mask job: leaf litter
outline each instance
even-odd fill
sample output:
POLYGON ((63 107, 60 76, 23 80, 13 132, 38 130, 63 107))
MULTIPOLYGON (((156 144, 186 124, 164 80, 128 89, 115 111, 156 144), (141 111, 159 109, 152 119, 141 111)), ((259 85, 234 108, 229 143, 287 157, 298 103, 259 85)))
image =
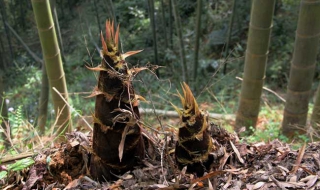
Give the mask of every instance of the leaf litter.
POLYGON ((0 187, 5 190, 32 189, 41 189, 52 190, 63 189, 67 190, 76 189, 108 189, 112 190, 129 189, 165 190, 186 189, 235 189, 254 190, 275 189, 320 189, 320 142, 304 144, 299 150, 294 150, 291 145, 277 140, 269 142, 261 142, 250 144, 240 141, 236 134, 231 134, 224 129, 212 124, 210 129, 212 140, 221 147, 211 154, 215 159, 210 171, 201 176, 186 173, 186 168, 178 170, 174 158, 174 151, 176 140, 172 129, 168 127, 168 133, 158 133, 154 131, 144 130, 144 136, 146 147, 146 155, 139 167, 120 176, 116 176, 119 180, 99 183, 90 177, 88 165, 91 152, 91 133, 73 132, 67 135, 68 141, 43 150, 34 157, 34 164, 27 168, 13 171, 8 170, 9 165, 1 164, 1 171, 7 171, 7 176, 0 179, 0 187))

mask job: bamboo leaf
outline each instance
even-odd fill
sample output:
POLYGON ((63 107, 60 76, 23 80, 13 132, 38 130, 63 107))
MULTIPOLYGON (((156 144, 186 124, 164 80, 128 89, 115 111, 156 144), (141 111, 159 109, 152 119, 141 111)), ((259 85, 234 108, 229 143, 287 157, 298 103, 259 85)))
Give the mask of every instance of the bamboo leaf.
POLYGON ((120 162, 121 162, 123 155, 125 141, 126 137, 129 127, 129 125, 127 125, 124 130, 122 134, 122 136, 118 149, 119 154, 119 158, 120 162))
POLYGON ((0 174, 0 180, 5 178, 7 175, 7 171, 1 171, 0 174))
POLYGON ((16 162, 15 163, 8 166, 8 170, 15 171, 19 171, 28 167, 32 165, 33 163, 34 165, 34 160, 32 158, 28 157, 28 158, 23 159, 16 162))

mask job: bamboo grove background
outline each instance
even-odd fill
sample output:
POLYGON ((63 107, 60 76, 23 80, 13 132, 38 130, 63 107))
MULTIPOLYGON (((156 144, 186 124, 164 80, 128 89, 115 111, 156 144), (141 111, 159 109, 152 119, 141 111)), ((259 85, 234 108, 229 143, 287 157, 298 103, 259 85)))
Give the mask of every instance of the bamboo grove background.
MULTIPOLYGON (((169 102, 174 101, 175 90, 180 87, 181 82, 187 82, 190 86, 199 102, 211 102, 209 111, 222 114, 237 113, 236 122, 238 126, 255 126, 261 105, 261 93, 264 103, 284 110, 283 133, 290 131, 292 122, 303 127, 306 123, 309 102, 313 107, 313 101, 310 97, 315 94, 317 88, 319 72, 316 64, 319 60, 318 50, 319 38, 319 0, 277 0, 266 3, 262 0, 244 1, 235 0, 219 1, 210 0, 206 1, 159 0, 137 1, 108 1, 96 0, 92 1, 78 0, 65 1, 52 0, 48 9, 51 14, 50 25, 54 26, 54 45, 48 45, 52 47, 59 45, 59 60, 65 74, 66 85, 57 90, 67 98, 66 86, 68 86, 70 110, 61 109, 71 113, 71 118, 77 120, 78 115, 91 115, 94 109, 94 103, 84 98, 92 89, 98 78, 84 67, 97 65, 100 59, 99 54, 101 47, 99 35, 107 18, 114 19, 115 24, 121 25, 120 46, 122 53, 129 50, 144 49, 143 53, 127 59, 132 66, 155 64, 162 67, 153 73, 141 74, 134 83, 138 92, 148 97, 152 104, 142 104, 143 108, 154 107, 158 109, 172 109, 169 102), (288 99, 286 103, 273 95, 262 90, 262 85, 288 99), (241 105, 252 107, 254 113, 242 113, 242 109, 248 112, 248 108, 241 105), (250 124, 243 124, 242 118, 248 118, 250 124), (289 103, 303 102, 303 104, 293 105, 289 103), (301 118, 296 121, 290 117, 301 118), (242 82, 235 77, 243 78, 242 82), (301 71, 305 74, 295 74, 301 71), (292 76, 302 77, 293 79, 292 76), (306 84, 300 82, 306 80, 306 84)), ((39 40, 38 31, 43 31, 39 22, 34 1, 0 0, 1 21, 0 26, 0 83, 0 90, 4 92, 2 102, 2 116, 6 117, 8 109, 18 112, 32 124, 39 127, 43 133, 48 125, 42 117, 53 123, 58 112, 57 106, 49 101, 48 109, 42 105, 47 101, 43 92, 48 90, 48 84, 52 86, 49 72, 59 73, 50 68, 45 69, 44 60, 57 54, 47 56, 41 48, 44 43, 39 40), (48 73, 49 83, 44 80, 48 73)), ((317 121, 318 106, 314 106, 313 121, 317 121)), ((57 99, 56 92, 52 92, 50 98, 57 99)), ((59 79, 64 74, 60 72, 59 79)), ((39 18, 45 19, 42 14, 39 18)))

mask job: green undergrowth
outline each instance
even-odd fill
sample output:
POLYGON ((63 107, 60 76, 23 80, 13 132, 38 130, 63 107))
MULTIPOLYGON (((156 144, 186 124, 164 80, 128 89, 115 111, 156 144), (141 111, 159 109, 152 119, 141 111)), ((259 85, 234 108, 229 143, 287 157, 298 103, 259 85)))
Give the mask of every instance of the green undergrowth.
POLYGON ((27 157, 27 158, 22 159, 15 162, 16 163, 6 165, 6 166, 5 170, 1 171, 0 172, 0 180, 7 179, 5 178, 11 174, 11 173, 20 171, 27 168, 35 163, 33 159, 31 157, 27 157))
MULTIPOLYGON (((270 142, 277 139, 285 143, 289 143, 293 149, 297 149, 301 147, 302 144, 306 143, 311 142, 311 138, 306 134, 300 134, 296 133, 294 139, 290 140, 284 135, 283 135, 281 130, 283 110, 284 106, 274 106, 270 107, 265 105, 266 106, 262 106, 259 116, 256 128, 250 126, 248 131, 243 133, 248 135, 243 135, 241 140, 250 143, 266 142, 270 142)), ((312 110, 312 104, 309 109, 312 110)), ((296 129, 294 126, 292 130, 296 129)))

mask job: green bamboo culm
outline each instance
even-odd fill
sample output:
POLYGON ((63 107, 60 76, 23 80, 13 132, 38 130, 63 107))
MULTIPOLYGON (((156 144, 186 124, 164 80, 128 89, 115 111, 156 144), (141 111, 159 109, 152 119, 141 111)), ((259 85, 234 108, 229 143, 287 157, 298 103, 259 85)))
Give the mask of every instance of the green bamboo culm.
MULTIPOLYGON (((57 121, 56 122, 57 134, 62 134, 66 131, 68 131, 71 125, 70 114, 70 108, 66 104, 62 98, 52 88, 56 88, 61 94, 64 99, 68 101, 68 93, 66 84, 65 73, 64 73, 62 61, 56 33, 51 12, 50 4, 49 0, 32 0, 32 5, 40 39, 42 50, 49 82, 51 94, 52 98, 57 121)), ((57 139, 62 141, 62 136, 57 139)))
MULTIPOLYGON (((2 142, 3 144, 6 148, 10 148, 10 144, 11 145, 9 140, 5 134, 7 132, 8 118, 8 110, 6 105, 4 93, 5 91, 5 81, 3 76, 4 74, 3 62, 0 59, 0 112, 1 126, 4 131, 3 133, 0 133, 0 140, 2 137, 3 142, 2 142)), ((0 54, 1 56, 1 51, 0 54)))
MULTIPOLYGON (((157 65, 159 64, 158 59, 158 52, 157 41, 156 26, 154 12, 155 11, 154 6, 154 1, 152 0, 148 0, 148 5, 149 11, 150 23, 153 37, 153 41, 154 57, 154 64, 157 65)), ((159 72, 157 69, 156 73, 159 78, 159 72)))
POLYGON ((195 47, 194 54, 194 59, 193 76, 193 83, 194 81, 193 87, 195 90, 196 92, 197 90, 197 80, 198 66, 199 48, 199 43, 201 32, 201 24, 202 6, 202 0, 198 0, 197 3, 196 27, 195 47))
POLYGON ((182 29, 180 16, 178 13, 178 8, 176 4, 176 0, 171 0, 173 12, 174 20, 175 20, 176 30, 178 36, 180 49, 180 57, 182 72, 182 80, 188 82, 188 76, 187 78, 188 72, 186 60, 184 45, 184 42, 182 34, 182 29))
MULTIPOLYGON (((290 138, 292 138, 297 133, 301 134, 305 132, 302 128, 306 125, 308 110, 308 106, 314 73, 316 69, 316 59, 319 47, 320 25, 320 0, 302 0, 301 2, 298 23, 294 48, 294 51, 290 69, 289 82, 287 89, 287 97, 283 116, 282 129, 283 134, 290 138)), ((312 120, 317 122, 319 111, 318 102, 316 100, 316 105, 313 113, 312 120)))
MULTIPOLYGON (((229 22, 227 35, 226 40, 226 42, 223 55, 226 60, 228 59, 229 43, 230 45, 232 30, 235 16, 236 6, 237 0, 233 0, 232 7, 232 11, 229 22)), ((226 75, 227 73, 227 60, 224 64, 223 70, 223 74, 226 75)))
MULTIPOLYGON (((311 117, 311 123, 316 132, 316 133, 320 134, 320 86, 318 86, 317 92, 315 97, 315 101, 311 117)), ((317 140, 320 138, 318 137, 315 138, 319 138, 317 140)))
POLYGON ((169 0, 169 18, 168 22, 169 22, 168 30, 169 36, 168 35, 169 41, 169 48, 172 49, 173 49, 173 28, 172 19, 173 21, 172 17, 173 19, 172 3, 173 2, 170 2, 174 0, 169 0))
POLYGON ((168 49, 168 42, 167 31, 167 27, 166 24, 167 26, 166 22, 167 23, 165 11, 165 5, 164 0, 160 0, 161 6, 161 18, 163 30, 163 35, 164 39, 165 49, 168 49))
POLYGON ((48 104, 49 96, 49 84, 48 77, 45 65, 46 64, 42 63, 42 72, 41 85, 41 89, 39 101, 39 106, 38 108, 39 110, 37 122, 37 126, 39 127, 40 134, 45 134, 45 129, 47 121, 48 104))
POLYGON ((275 0, 253 0, 251 9, 251 13, 249 31, 246 54, 245 58, 244 73, 241 89, 241 92, 239 102, 239 107, 236 116, 236 127, 239 128, 245 126, 247 128, 251 126, 255 127, 259 112, 260 104, 260 99, 262 92, 263 82, 264 84, 266 66, 268 55, 268 51, 272 26, 272 21, 274 10, 275 4, 275 0))
POLYGON ((59 46, 60 47, 60 51, 62 59, 62 61, 65 63, 66 62, 65 58, 63 42, 60 28, 59 21, 56 8, 56 0, 50 0, 52 12, 53 14, 53 19, 57 34, 59 46))

